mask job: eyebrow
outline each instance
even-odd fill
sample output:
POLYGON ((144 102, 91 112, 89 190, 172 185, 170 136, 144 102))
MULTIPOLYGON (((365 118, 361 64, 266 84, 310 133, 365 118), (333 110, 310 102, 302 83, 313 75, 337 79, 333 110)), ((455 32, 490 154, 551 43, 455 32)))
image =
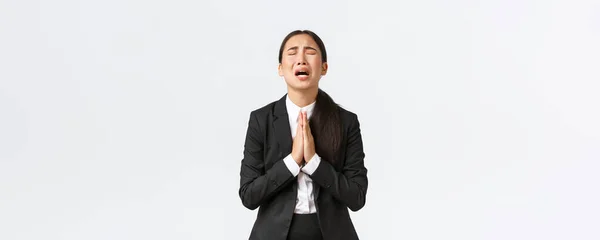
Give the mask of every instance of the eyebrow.
MULTIPOLYGON (((287 51, 293 50, 297 50, 299 47, 297 46, 293 46, 295 47, 291 47, 286 50, 287 51)), ((310 46, 306 46, 303 48, 312 50, 316 51, 318 50, 310 46)))

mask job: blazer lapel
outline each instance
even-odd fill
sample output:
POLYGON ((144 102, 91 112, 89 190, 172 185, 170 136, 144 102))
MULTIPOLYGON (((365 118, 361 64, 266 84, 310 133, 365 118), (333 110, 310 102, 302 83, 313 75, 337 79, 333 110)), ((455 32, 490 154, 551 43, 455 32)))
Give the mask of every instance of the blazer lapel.
POLYGON ((274 117, 273 124, 274 132, 279 151, 279 156, 281 159, 291 152, 292 148, 292 139, 291 130, 289 124, 289 119, 286 106, 286 94, 278 101, 276 103, 274 107, 274 117))

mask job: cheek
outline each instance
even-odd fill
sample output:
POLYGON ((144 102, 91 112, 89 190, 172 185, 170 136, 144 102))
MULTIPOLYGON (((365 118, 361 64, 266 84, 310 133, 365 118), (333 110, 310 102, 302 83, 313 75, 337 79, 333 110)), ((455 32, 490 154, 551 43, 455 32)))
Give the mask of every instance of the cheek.
POLYGON ((282 63, 280 67, 279 66, 279 71, 284 74, 288 74, 286 73, 290 72, 289 66, 287 65, 283 62, 282 63))
POLYGON ((293 61, 287 60, 289 59, 284 59, 282 62, 282 66, 285 71, 291 71, 291 70, 293 67, 293 61))
POLYGON ((313 70, 313 72, 317 73, 321 73, 322 71, 322 65, 320 59, 316 59, 312 61, 311 60, 310 64, 313 70))

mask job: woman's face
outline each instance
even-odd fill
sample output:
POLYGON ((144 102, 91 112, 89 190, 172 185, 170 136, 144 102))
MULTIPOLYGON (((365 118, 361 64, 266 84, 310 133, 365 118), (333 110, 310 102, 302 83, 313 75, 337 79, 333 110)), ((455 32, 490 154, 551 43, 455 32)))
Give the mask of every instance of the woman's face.
POLYGON ((315 41, 308 34, 300 34, 292 37, 286 42, 283 50, 281 63, 278 68, 279 75, 283 76, 288 86, 297 90, 305 90, 314 88, 318 88, 318 83, 322 75, 325 75, 327 70, 327 63, 322 63, 321 58, 321 52, 315 41))

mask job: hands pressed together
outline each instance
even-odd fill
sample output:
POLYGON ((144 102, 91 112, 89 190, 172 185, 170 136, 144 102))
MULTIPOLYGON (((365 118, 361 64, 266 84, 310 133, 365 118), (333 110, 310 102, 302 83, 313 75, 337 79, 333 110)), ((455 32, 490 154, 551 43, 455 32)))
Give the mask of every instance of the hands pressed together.
POLYGON ((314 140, 312 135, 307 117, 307 113, 301 111, 299 116, 300 120, 299 119, 295 137, 293 140, 292 157, 297 164, 301 166, 304 163, 308 163, 312 159, 315 154, 315 149, 314 140))

